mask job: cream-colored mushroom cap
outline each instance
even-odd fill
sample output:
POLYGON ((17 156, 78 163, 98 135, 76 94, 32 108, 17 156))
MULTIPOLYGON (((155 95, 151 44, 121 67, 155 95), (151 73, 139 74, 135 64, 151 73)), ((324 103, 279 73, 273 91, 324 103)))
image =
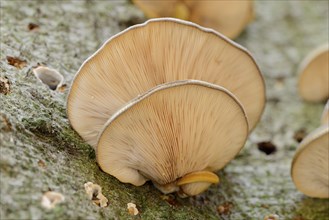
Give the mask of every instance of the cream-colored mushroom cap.
POLYGON ((39 66, 33 69, 33 71, 34 75, 43 83, 47 85, 50 89, 55 90, 61 86, 63 86, 62 85, 64 81, 64 77, 57 71, 53 69, 43 66, 39 66))
POLYGON ((302 98, 307 101, 314 102, 326 101, 329 97, 329 44, 320 47, 311 52, 303 61, 299 68, 299 78, 298 87, 299 93, 302 98))
POLYGON ((241 33, 245 27, 254 17, 253 2, 252 0, 220 0, 216 1, 212 0, 179 0, 161 1, 139 0, 132 0, 145 14, 148 18, 167 17, 173 17, 191 21, 206 27, 212 28, 220 32, 226 36, 232 39, 236 38, 241 33))
POLYGON ((250 129, 254 128, 261 116, 265 102, 265 90, 263 78, 253 58, 245 49, 223 36, 209 29, 205 29, 195 24, 177 19, 165 18, 161 19, 153 19, 143 24, 134 26, 113 37, 108 41, 91 57, 82 65, 73 82, 67 101, 67 111, 70 122, 74 129, 90 144, 95 147, 97 136, 100 130, 111 115, 132 99, 158 85, 168 82, 191 79, 200 80, 223 86, 235 95, 243 105, 248 117, 250 129))
POLYGON ((323 125, 307 136, 301 143, 294 157, 292 164, 291 172, 292 178, 298 190, 311 197, 322 198, 329 198, 329 125, 323 125))
POLYGON ((244 146, 248 133, 248 126, 247 119, 242 106, 232 93, 222 87, 200 81, 188 80, 167 83, 156 87, 135 99, 113 115, 106 124, 99 137, 96 152, 98 163, 103 171, 112 175, 124 183, 130 183, 137 186, 143 185, 148 180, 152 180, 161 191, 165 193, 181 190, 187 195, 195 195, 205 190, 212 183, 216 183, 220 180, 212 172, 223 168, 240 150, 244 146))
POLYGON ((327 100, 327 102, 324 108, 321 118, 321 124, 325 124, 329 125, 329 100, 327 100))

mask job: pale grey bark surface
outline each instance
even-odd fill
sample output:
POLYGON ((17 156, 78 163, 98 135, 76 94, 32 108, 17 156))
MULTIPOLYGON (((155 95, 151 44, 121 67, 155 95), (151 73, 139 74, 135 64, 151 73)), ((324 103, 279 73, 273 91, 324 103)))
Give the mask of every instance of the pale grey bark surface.
POLYGON ((301 128, 309 132, 319 126, 323 103, 311 104, 303 102, 298 96, 296 89, 298 65, 308 52, 319 45, 328 42, 328 1, 255 1, 256 18, 236 41, 249 49, 257 61, 264 75, 267 88, 267 105, 261 121, 250 137, 246 146, 234 161, 218 173, 221 179, 221 184, 212 187, 205 193, 194 198, 182 199, 171 197, 171 202, 164 200, 160 192, 149 183, 141 187, 136 187, 121 183, 114 178, 102 172, 97 166, 93 150, 69 126, 65 110, 65 101, 67 93, 56 92, 49 89, 35 78, 30 69, 39 62, 58 70, 64 77, 69 86, 75 73, 84 60, 96 50, 105 40, 132 24, 144 21, 143 14, 128 1, 31 1, 1 0, 1 38, 0 77, 9 79, 11 91, 7 94, 0 94, 0 186, 1 191, 0 206, 0 219, 126 219, 130 217, 127 211, 127 203, 134 202, 140 211, 140 215, 135 218, 149 219, 261 219, 270 214, 277 214, 283 219, 325 219, 329 214, 329 201, 309 198, 297 191, 290 178, 290 164, 298 143, 293 138, 295 132, 301 128), (102 186, 104 195, 109 199, 110 205, 106 208, 100 208, 92 204, 85 193, 83 184, 89 180, 102 186), (61 192, 65 197, 65 202, 50 210, 44 209, 40 203, 42 194, 50 190, 61 192), (256 148, 259 141, 270 141, 277 146, 277 152, 267 156, 256 148), (27 66, 21 69, 8 64, 5 56, 15 56, 27 61, 27 66), (232 204, 230 214, 218 214, 217 207, 226 203, 232 204), (41 27, 35 31, 28 31, 28 23, 36 23, 41 27))

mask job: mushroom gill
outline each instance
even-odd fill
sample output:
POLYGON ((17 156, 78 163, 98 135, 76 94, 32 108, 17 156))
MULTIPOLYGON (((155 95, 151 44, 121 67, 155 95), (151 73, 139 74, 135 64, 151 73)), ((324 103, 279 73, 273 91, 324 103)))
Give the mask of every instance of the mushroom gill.
POLYGON ((204 81, 222 86, 234 94, 243 106, 248 117, 249 131, 255 127, 261 116, 265 103, 265 88, 263 79, 259 69, 249 52, 234 42, 212 30, 203 28, 193 23, 175 19, 164 18, 160 19, 152 19, 143 24, 133 26, 109 39, 104 45, 81 66, 72 84, 67 101, 67 113, 72 127, 90 144, 95 148, 98 135, 106 121, 118 110, 131 100, 158 85, 168 82, 191 79, 204 81))
POLYGON ((138 186, 143 185, 147 180, 151 180, 162 192, 168 193, 180 190, 184 195, 195 195, 207 189, 210 184, 220 181, 213 172, 223 168, 229 161, 233 159, 243 146, 248 135, 248 122, 242 106, 234 95, 224 88, 213 84, 195 80, 186 80, 167 83, 160 85, 131 101, 108 120, 99 136, 96 152, 98 162, 102 170, 114 176, 122 182, 129 183, 138 186))

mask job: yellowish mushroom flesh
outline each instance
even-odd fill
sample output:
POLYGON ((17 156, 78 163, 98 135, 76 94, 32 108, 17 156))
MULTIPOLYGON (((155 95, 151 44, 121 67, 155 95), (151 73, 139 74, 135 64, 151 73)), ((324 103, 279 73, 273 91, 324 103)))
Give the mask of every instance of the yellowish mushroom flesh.
POLYGON ((198 171, 186 175, 179 179, 176 184, 180 187, 179 194, 181 197, 192 196, 197 195, 203 192, 209 188, 211 184, 215 184, 219 183, 219 177, 215 174, 213 172, 205 171, 198 171))
POLYGON ((329 129, 328 125, 324 125, 319 128, 307 136, 301 143, 294 157, 292 164, 291 172, 292 178, 298 190, 306 195, 311 197, 322 198, 329 198, 329 129))
POLYGON ((67 101, 67 111, 70 122, 74 129, 90 144, 95 148, 97 137, 105 122, 118 110, 131 100, 141 94, 158 85, 171 81, 191 79, 201 80, 223 86, 235 95, 243 105, 248 117, 250 130, 255 127, 263 111, 265 102, 265 90, 263 78, 252 56, 243 48, 213 31, 182 20, 166 18, 150 20, 143 24, 134 26, 112 38, 98 51, 82 65, 73 82, 67 101))
POLYGON ((305 59, 302 63, 299 69, 299 75, 298 90, 301 97, 305 100, 311 102, 319 102, 327 100, 329 97, 329 45, 323 45, 310 53, 305 59))
POLYGON ((219 181, 218 177, 212 172, 223 168, 238 153, 245 143, 248 133, 248 123, 242 107, 234 96, 224 88, 200 81, 189 80, 164 84, 153 89, 130 103, 112 117, 106 124, 100 136, 96 150, 97 160, 102 170, 114 176, 122 182, 129 183, 138 186, 142 185, 148 180, 152 180, 157 187, 164 193, 178 191, 180 186, 187 195, 195 195, 195 193, 204 191, 210 185, 219 181))
POLYGON ((160 185, 156 183, 153 184, 162 192, 165 193, 169 193, 177 191, 179 196, 184 198, 184 197, 197 195, 203 192, 209 188, 211 184, 215 184, 219 183, 219 177, 215 174, 213 172, 207 171, 198 171, 191 173, 187 174, 176 181, 168 184, 160 185))
POLYGON ((233 39, 240 35, 245 27, 254 17, 253 2, 252 0, 222 0, 218 1, 210 0, 204 0, 200 1, 194 0, 179 0, 161 1, 139 0, 132 0, 145 14, 148 18, 169 17, 173 17, 191 21, 206 27, 212 28, 220 32, 229 38, 233 39))
POLYGON ((197 171, 199 172, 194 172, 186 175, 181 178, 177 181, 177 185, 179 186, 191 183, 200 182, 218 183, 219 181, 219 179, 217 175, 211 172, 207 171, 197 171))

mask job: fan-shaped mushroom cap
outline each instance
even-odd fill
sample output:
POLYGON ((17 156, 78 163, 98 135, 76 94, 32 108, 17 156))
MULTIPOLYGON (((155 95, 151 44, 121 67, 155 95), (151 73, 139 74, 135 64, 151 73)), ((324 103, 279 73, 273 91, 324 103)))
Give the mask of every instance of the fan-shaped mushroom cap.
POLYGON ((148 180, 152 180, 159 189, 165 193, 176 191, 180 188, 185 194, 189 195, 202 192, 205 188, 204 183, 215 183, 219 181, 211 172, 221 169, 238 153, 245 143, 248 133, 248 123, 242 106, 232 93, 222 87, 196 80, 186 80, 167 83, 156 87, 131 102, 113 115, 106 124, 99 137, 96 152, 98 162, 102 170, 114 176, 122 182, 129 183, 138 186, 143 184, 148 180), (188 187, 188 185, 196 182, 200 185, 188 187), (184 191, 185 186, 188 190, 184 191))
POLYGON ((328 100, 324 108, 321 118, 321 124, 325 124, 329 125, 329 100, 328 100))
POLYGON ((248 117, 250 129, 254 128, 262 113, 265 102, 265 88, 262 76, 253 58, 245 49, 219 34, 209 29, 205 29, 195 24, 177 19, 164 18, 150 20, 143 24, 134 26, 113 37, 108 41, 91 57, 82 65, 73 82, 67 102, 67 111, 70 122, 74 129, 90 144, 95 147, 97 135, 109 117, 126 103, 141 94, 158 85, 171 81, 191 79, 201 80, 223 86, 235 95, 243 105, 248 117))
POLYGON ((292 178, 298 190, 311 197, 324 198, 329 198, 329 129, 328 125, 324 125, 319 128, 307 136, 301 143, 294 157, 292 164, 291 172, 292 178))
POLYGON ((299 71, 299 78, 298 87, 299 93, 302 98, 307 101, 313 102, 326 101, 329 97, 329 44, 320 47, 311 52, 304 60, 300 66, 299 71))
POLYGON ((251 21, 254 16, 253 4, 253 0, 222 0, 218 1, 210 0, 179 0, 161 1, 139 0, 132 0, 140 9, 144 11, 145 15, 150 18, 163 17, 173 17, 191 21, 199 24, 203 26, 212 28, 220 32, 226 36, 233 39, 237 37, 243 30, 247 24, 251 21))

